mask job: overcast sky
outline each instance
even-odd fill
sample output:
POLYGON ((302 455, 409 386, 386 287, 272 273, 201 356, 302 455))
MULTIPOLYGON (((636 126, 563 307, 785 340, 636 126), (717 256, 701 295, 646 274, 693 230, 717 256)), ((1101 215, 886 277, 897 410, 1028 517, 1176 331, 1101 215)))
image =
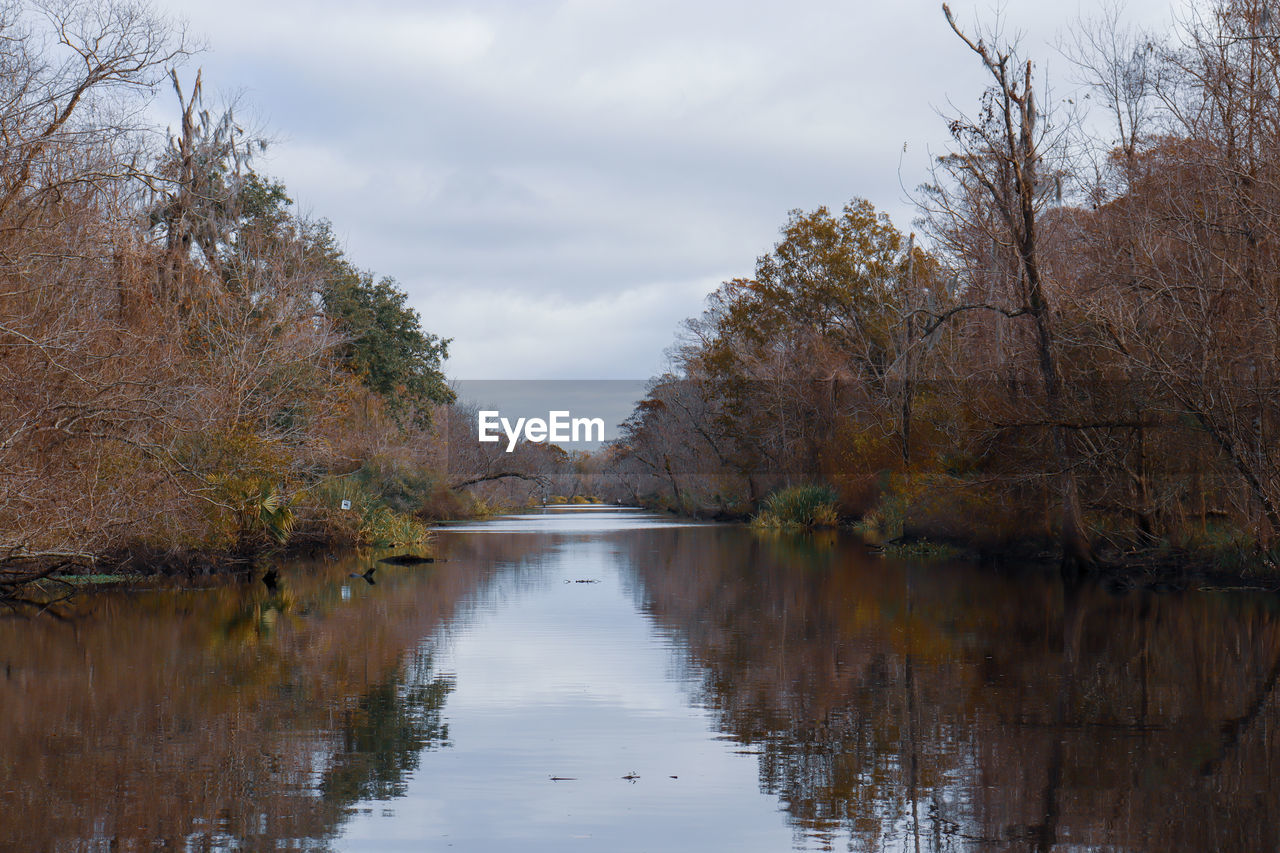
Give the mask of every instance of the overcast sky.
MULTIPOLYGON (((948 29, 938 3, 847 0, 440 0, 436 2, 159 1, 209 45, 187 70, 203 67, 207 92, 243 93, 244 110, 276 140, 259 168, 283 181, 304 212, 331 220, 357 266, 397 278, 430 330, 454 339, 446 372, 459 379, 642 378, 660 372, 681 320, 700 311, 704 297, 723 279, 751 274, 755 257, 771 248, 790 208, 838 207, 854 195, 869 199, 908 231, 914 214, 908 194, 925 178, 929 154, 945 150, 948 103, 972 106, 985 83, 975 59, 948 29)), ((1003 16, 1064 93, 1071 69, 1050 47, 1056 33, 1095 6, 1009 0, 1003 16)), ((1132 0, 1127 16, 1160 27, 1170 16, 1167 0, 1132 0)), ((957 0, 952 5, 961 24, 992 19, 992 4, 957 0)), ((164 91, 156 106, 176 116, 176 98, 164 91)))

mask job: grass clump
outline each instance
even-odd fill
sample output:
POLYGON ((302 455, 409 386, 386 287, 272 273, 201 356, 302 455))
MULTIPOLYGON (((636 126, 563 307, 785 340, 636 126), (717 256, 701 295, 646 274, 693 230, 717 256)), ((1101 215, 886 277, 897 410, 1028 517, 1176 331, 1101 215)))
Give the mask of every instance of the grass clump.
POLYGON ((806 485, 782 489, 772 494, 765 500, 762 508, 752 521, 753 528, 774 530, 787 529, 811 529, 837 526, 839 520, 838 505, 838 495, 831 487, 820 485, 806 485))
POLYGON ((502 505, 495 501, 481 497, 475 497, 471 499, 468 518, 477 519, 484 519, 491 518, 504 512, 508 509, 502 505))
POLYGON ((360 529, 360 542, 377 547, 389 547, 405 545, 423 545, 432 537, 427 527, 416 519, 407 515, 380 504, 375 504, 367 509, 363 517, 360 529))

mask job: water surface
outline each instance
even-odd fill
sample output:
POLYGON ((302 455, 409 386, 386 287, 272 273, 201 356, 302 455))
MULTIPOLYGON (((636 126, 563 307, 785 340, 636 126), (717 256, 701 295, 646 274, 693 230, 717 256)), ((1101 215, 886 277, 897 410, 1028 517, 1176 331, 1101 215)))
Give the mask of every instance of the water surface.
POLYGON ((878 559, 839 535, 763 538, 741 527, 686 523, 626 509, 561 509, 450 527, 437 540, 445 561, 413 568, 377 564, 373 553, 287 565, 276 591, 257 582, 199 590, 99 591, 47 608, 0 608, 0 848, 20 850, 238 849, 616 851, 957 850, 1260 850, 1278 847, 1276 678, 1280 675, 1280 624, 1275 597, 1238 592, 1112 593, 1093 585, 1067 589, 1049 573, 1005 573, 959 564, 923 566, 878 559), (353 575, 377 565, 372 585, 353 575))

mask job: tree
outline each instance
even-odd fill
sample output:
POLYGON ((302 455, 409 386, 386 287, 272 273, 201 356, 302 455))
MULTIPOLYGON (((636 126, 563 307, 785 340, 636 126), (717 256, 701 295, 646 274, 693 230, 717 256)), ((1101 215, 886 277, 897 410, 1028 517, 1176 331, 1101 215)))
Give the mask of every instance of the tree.
POLYGON ((935 291, 936 265, 864 199, 853 199, 836 216, 823 206, 809 213, 794 210, 772 252, 757 259, 754 278, 725 282, 700 325, 698 345, 687 351, 686 371, 706 376, 726 402, 726 425, 735 428, 739 447, 755 447, 754 460, 809 480, 822 476, 824 450, 834 444, 836 415, 881 418, 897 436, 903 457, 908 457, 910 373, 917 365, 907 354, 920 345, 904 333, 913 313, 935 291))
POLYGON ((989 310, 1009 318, 1024 318, 1032 327, 1034 365, 1041 381, 1059 485, 1060 503, 1058 523, 1064 558, 1072 564, 1088 564, 1093 558, 1085 533, 1066 414, 1066 398, 1059 363, 1058 324, 1042 259, 1042 225, 1049 202, 1061 198, 1062 172, 1054 172, 1048 158, 1061 155, 1062 131, 1052 126, 1038 105, 1031 60, 1021 60, 1013 46, 984 38, 973 40, 958 27, 949 7, 943 3, 944 14, 953 31, 979 59, 993 82, 984 94, 978 119, 954 118, 949 125, 958 150, 939 161, 946 181, 930 187, 931 212, 945 242, 960 250, 960 263, 972 276, 970 296, 986 296, 979 281, 992 275, 1004 278, 1000 301, 968 302, 934 317, 934 325, 965 310, 989 310), (962 247, 975 236, 988 240, 992 253, 965 252, 962 247))
POLYGON ((776 487, 847 476, 851 456, 861 492, 882 475, 881 463, 899 467, 909 464, 911 411, 924 354, 937 338, 921 339, 915 313, 947 302, 937 262, 902 234, 866 200, 853 199, 837 214, 822 206, 812 212, 792 211, 773 250, 757 259, 753 278, 727 281, 709 297, 703 316, 686 321, 684 340, 674 353, 682 373, 656 379, 626 425, 611 464, 631 489, 671 495, 672 505, 705 509, 713 502, 721 513, 740 512, 776 487), (865 438, 865 447, 849 447, 853 436, 865 438))
POLYGON ((407 296, 390 276, 375 280, 371 274, 358 272, 342 259, 334 257, 331 272, 321 291, 324 313, 347 339, 340 349, 341 362, 371 391, 381 396, 400 422, 425 426, 430 423, 432 406, 454 402, 454 394, 445 381, 440 367, 447 356, 449 340, 424 331, 418 313, 407 305, 407 296))
POLYGON ((224 269, 228 254, 234 255, 235 234, 242 221, 241 202, 264 202, 262 182, 251 183, 255 177, 250 167, 253 154, 266 148, 266 140, 251 138, 237 122, 232 108, 227 108, 216 119, 203 106, 202 74, 197 72, 189 99, 184 96, 176 69, 169 74, 182 111, 179 133, 170 135, 169 144, 156 169, 157 179, 149 212, 151 228, 164 234, 165 263, 160 270, 162 292, 191 308, 187 267, 197 261, 238 296, 246 298, 245 283, 233 272, 224 269))
MULTIPOLYGON (((1117 33, 1115 19, 1106 21, 1078 45, 1076 58, 1116 121, 1119 140, 1090 194, 1096 207, 1087 219, 1088 251, 1085 278, 1093 295, 1087 307, 1105 333, 1097 345, 1117 357, 1153 409, 1169 420, 1181 418, 1195 429, 1182 429, 1184 442, 1197 449, 1195 471, 1167 473, 1170 484, 1193 492, 1201 521, 1220 497, 1241 505, 1239 514, 1261 524, 1266 540, 1280 535, 1280 458, 1273 449, 1280 427, 1270 402, 1280 384, 1277 283, 1280 279, 1280 220, 1274 215, 1280 196, 1280 152, 1275 143, 1280 102, 1280 46, 1267 3, 1238 0, 1208 4, 1190 14, 1178 44, 1117 33), (1239 488, 1221 489, 1204 478, 1198 459, 1208 454, 1215 480, 1233 470, 1239 488)), ((1145 493, 1148 472, 1134 472, 1145 493)))
POLYGON ((128 157, 103 168, 88 155, 104 144, 125 138, 132 129, 110 114, 113 96, 141 93, 151 89, 168 67, 188 55, 182 32, 138 2, 99 2, 91 0, 43 0, 39 2, 0 2, 0 139, 4 140, 5 155, 0 170, 0 218, 20 217, 69 187, 107 183, 121 176, 121 165, 128 178, 139 175, 139 164, 128 157), (55 164, 77 161, 80 168, 59 170, 55 164))
MULTIPOLYGON (((96 476, 101 460, 111 458, 121 471, 130 471, 134 455, 151 446, 147 434, 164 400, 172 352, 166 342, 122 329, 124 297, 137 280, 138 247, 131 221, 131 198, 145 172, 146 152, 128 111, 187 51, 180 31, 138 3, 0 2, 0 134, 5 150, 0 167, 0 385, 6 389, 0 396, 0 563, 70 555, 87 559, 131 520, 130 502, 96 476)), ((150 490, 164 477, 152 471, 124 485, 150 490)))

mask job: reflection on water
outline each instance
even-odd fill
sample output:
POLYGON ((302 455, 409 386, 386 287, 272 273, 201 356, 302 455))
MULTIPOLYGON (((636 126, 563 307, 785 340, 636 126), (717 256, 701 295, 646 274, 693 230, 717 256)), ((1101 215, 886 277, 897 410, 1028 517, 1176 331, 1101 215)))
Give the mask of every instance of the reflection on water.
POLYGON ((843 537, 761 538, 740 527, 679 524, 632 511, 596 508, 519 516, 449 529, 439 539, 447 561, 419 567, 378 566, 375 586, 349 576, 375 565, 371 556, 282 568, 280 585, 86 594, 43 613, 0 609, 0 849, 178 849, 751 850, 819 849, 886 850, 1276 850, 1280 803, 1275 786, 1280 630, 1275 599, 1238 593, 1114 594, 1089 586, 1064 590, 1050 575, 1003 576, 963 565, 917 566, 870 559, 843 537))
POLYGON ((758 750, 761 788, 778 797, 802 842, 867 849, 1046 849, 1276 850, 1280 802, 1273 782, 1280 750, 1271 740, 1279 717, 1274 689, 1280 668, 1280 630, 1275 599, 1205 593, 1112 595, 1094 586, 1064 591, 1051 577, 1004 578, 959 566, 915 567, 869 562, 840 549, 806 555, 794 542, 771 542, 718 531, 706 537, 650 537, 631 549, 647 610, 688 642, 688 667, 700 681, 699 700, 715 711, 717 727, 758 750))
POLYGON ((366 798, 403 792, 405 774, 421 764, 424 751, 445 745, 448 731, 440 716, 453 682, 435 673, 430 645, 419 644, 484 575, 449 571, 413 576, 387 576, 376 588, 348 577, 349 563, 294 568, 274 593, 258 583, 209 590, 94 593, 37 615, 0 610, 0 832, 0 846, 14 850, 187 848, 218 849, 270 847, 279 839, 295 847, 334 838, 353 805, 366 798))

